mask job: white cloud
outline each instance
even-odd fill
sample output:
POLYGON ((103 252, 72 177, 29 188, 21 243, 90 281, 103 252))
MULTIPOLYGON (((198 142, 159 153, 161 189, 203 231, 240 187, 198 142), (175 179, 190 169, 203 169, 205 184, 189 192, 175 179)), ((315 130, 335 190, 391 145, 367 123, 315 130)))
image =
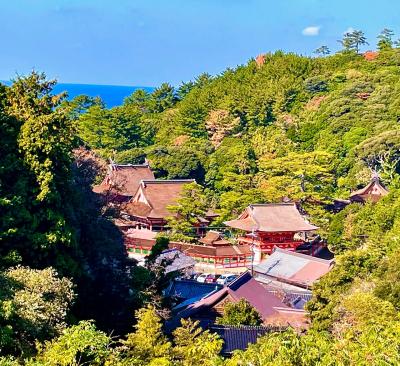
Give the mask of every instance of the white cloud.
POLYGON ((315 36, 319 35, 319 34, 321 27, 319 26, 308 26, 302 30, 302 34, 306 36, 315 36))
POLYGON ((349 27, 348 29, 343 32, 343 34, 350 33, 354 32, 355 29, 353 27, 349 27))

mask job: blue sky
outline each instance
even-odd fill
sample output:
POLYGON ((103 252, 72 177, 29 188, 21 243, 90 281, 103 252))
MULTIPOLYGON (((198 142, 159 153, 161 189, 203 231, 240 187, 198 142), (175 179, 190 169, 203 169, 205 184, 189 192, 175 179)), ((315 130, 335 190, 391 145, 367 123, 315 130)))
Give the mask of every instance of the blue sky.
POLYGON ((33 68, 47 73, 49 77, 56 77, 60 82, 126 85, 156 86, 165 81, 175 85, 193 78, 203 72, 214 74, 243 63, 260 53, 281 49, 311 55, 313 50, 324 43, 335 51, 339 46, 336 41, 348 28, 361 29, 366 33, 370 43, 369 49, 374 48, 377 35, 384 26, 393 29, 400 36, 400 1, 396 0, 205 0, 14 0, 0 0, 0 36, 1 43, 0 66, 0 80, 11 79, 16 73, 25 74, 33 68))

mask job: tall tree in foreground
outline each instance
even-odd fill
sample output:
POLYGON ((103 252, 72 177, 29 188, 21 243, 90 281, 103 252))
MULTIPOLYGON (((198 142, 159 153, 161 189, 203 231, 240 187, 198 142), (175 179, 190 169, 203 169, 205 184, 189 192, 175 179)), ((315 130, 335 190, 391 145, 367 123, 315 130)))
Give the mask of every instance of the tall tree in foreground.
POLYGON ((72 282, 65 278, 59 278, 57 272, 51 268, 43 270, 35 270, 25 267, 17 267, 8 270, 0 275, 0 348, 3 354, 10 353, 16 355, 31 355, 34 351, 36 342, 42 342, 59 335, 67 327, 66 320, 68 311, 75 297, 72 282))
POLYGON ((6 114, 5 112, 6 96, 5 98, 6 87, 0 84, 0 191, 0 266, 6 266, 16 264, 21 260, 20 255, 16 249, 15 244, 26 239, 26 232, 29 228, 30 215, 28 210, 25 206, 26 194, 26 183, 25 170, 18 149, 17 140, 21 124, 17 119, 6 114))
POLYGON ((154 308, 149 306, 136 312, 137 323, 135 326, 135 332, 129 334, 127 338, 119 349, 117 356, 121 361, 121 365, 146 365, 152 363, 162 365, 169 365, 170 356, 172 344, 162 332, 162 324, 161 319, 156 313, 154 308))
POLYGON ((15 226, 13 232, 9 232, 2 246, 2 250, 11 249, 19 254, 26 264, 42 267, 53 265, 70 273, 76 269, 72 259, 75 243, 74 232, 71 224, 72 216, 71 200, 65 201, 65 197, 74 197, 71 188, 71 177, 72 149, 74 144, 75 130, 65 111, 58 107, 64 96, 63 94, 55 95, 51 93, 56 81, 48 81, 44 74, 33 72, 26 77, 19 77, 5 91, 4 112, 8 117, 8 131, 12 131, 14 140, 6 139, 10 146, 10 151, 14 153, 13 160, 8 162, 8 166, 14 166, 15 173, 10 177, 6 176, 8 170, 0 171, 0 181, 7 182, 5 186, 9 188, 6 199, 21 207, 24 220, 13 220, 15 226))
POLYGON ((223 341, 218 335, 214 334, 207 330, 205 332, 199 325, 199 321, 192 322, 194 321, 182 319, 181 322, 181 326, 173 332, 173 339, 174 343, 173 354, 175 361, 174 365, 189 366, 213 366, 219 364, 221 361, 219 354, 222 348, 223 341))
POLYGON ((39 355, 32 361, 29 364, 33 366, 40 366, 44 365, 51 366, 88 365, 103 365, 108 358, 111 351, 110 346, 112 342, 109 336, 102 332, 97 330, 93 323, 87 321, 83 321, 76 325, 64 330, 60 336, 44 344, 39 346, 39 355))

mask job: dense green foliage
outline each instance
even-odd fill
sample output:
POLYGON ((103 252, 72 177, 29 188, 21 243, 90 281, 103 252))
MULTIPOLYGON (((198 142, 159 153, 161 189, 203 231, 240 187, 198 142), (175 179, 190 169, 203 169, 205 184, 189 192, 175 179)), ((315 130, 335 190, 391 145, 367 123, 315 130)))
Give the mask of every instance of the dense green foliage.
MULTIPOLYGON (((357 53, 366 41, 362 32, 356 31, 345 35, 342 41, 343 51, 329 56, 326 46, 316 50, 321 57, 311 58, 280 52, 265 55, 265 63, 259 66, 254 60, 214 77, 204 74, 176 89, 165 83, 152 93, 137 91, 119 107, 108 109, 98 100, 82 96, 69 102, 51 93, 54 83, 37 73, 16 80, 11 87, 0 86, 0 352, 0 365, 30 364, 35 365, 366 365, 399 364, 400 259, 400 52, 390 30, 384 30, 378 37, 379 53, 368 59, 357 53), (312 300, 308 303, 311 325, 306 335, 290 331, 266 335, 256 344, 224 361, 219 355, 222 344, 219 338, 187 320, 169 337, 164 334, 162 316, 167 314, 161 292, 167 281, 162 269, 154 267, 154 257, 168 242, 161 237, 144 268, 125 261, 120 235, 93 198, 90 188, 102 167, 101 160, 93 152, 104 158, 111 157, 120 163, 141 163, 147 157, 158 178, 194 178, 198 182, 187 187, 182 198, 170 210, 178 215, 169 219, 172 238, 191 240, 195 223, 210 207, 220 213, 216 225, 237 215, 250 203, 273 202, 290 199, 299 203, 312 222, 320 226, 320 232, 335 255, 335 268, 314 286, 312 300), (370 181, 371 171, 377 171, 391 193, 376 203, 351 204, 339 212, 331 211, 333 200, 348 197, 351 191, 370 181), (132 313, 139 307, 134 333, 130 333, 132 313), (108 333, 113 329, 122 337, 111 338, 108 333), (88 150, 73 150, 83 143, 88 150)), ((224 315, 227 324, 254 324, 259 318, 241 301, 224 315)))
POLYGON ((335 198, 346 198, 350 191, 369 181, 371 169, 378 170, 385 183, 391 185, 397 165, 399 100, 397 91, 400 87, 398 67, 400 58, 399 49, 388 47, 372 61, 366 60, 351 49, 335 55, 313 59, 280 52, 266 55, 265 63, 259 68, 253 60, 234 70, 229 69, 215 77, 203 75, 193 82, 176 89, 167 88, 169 92, 152 94, 137 92, 129 98, 123 106, 100 112, 101 107, 95 106, 79 119, 78 124, 82 139, 105 157, 113 156, 117 162, 141 162, 146 156, 159 178, 194 178, 205 187, 209 199, 221 214, 220 221, 233 217, 251 202, 278 201, 286 196, 300 201, 316 223, 327 229, 329 218, 323 207, 335 198), (113 117, 119 114, 125 115, 137 128, 129 147, 125 141, 114 139, 110 144, 99 146, 96 138, 111 137, 106 126, 114 126, 114 133, 125 130, 124 137, 129 140, 131 127, 127 128, 124 120, 113 117), (98 129, 95 139, 90 136, 98 129), (164 107, 153 107, 160 102, 164 107))
POLYGON ((73 257, 76 253, 76 237, 72 225, 72 205, 64 202, 63 197, 71 195, 71 177, 72 151, 74 135, 74 128, 63 111, 56 108, 63 96, 51 96, 51 90, 54 83, 46 81, 43 75, 33 73, 30 77, 17 79, 12 87, 4 89, 0 103, 1 139, 2 143, 0 157, 1 180, 0 189, 0 201, 2 214, 0 220, 1 256, 17 262, 19 257, 26 264, 37 266, 44 266, 57 263, 57 267, 68 273, 75 270, 73 257))
POLYGON ((262 324, 262 319, 260 315, 257 311, 248 301, 244 299, 240 299, 237 303, 229 303, 225 305, 224 310, 222 317, 217 318, 217 324, 226 325, 231 325, 235 326, 246 325, 256 326, 262 324))
POLYGON ((176 204, 168 207, 170 212, 175 214, 167 219, 171 234, 170 235, 172 240, 181 241, 189 241, 193 239, 194 229, 199 220, 199 218, 204 217, 209 206, 201 186, 194 182, 184 185, 181 197, 177 200, 176 204))
POLYGON ((144 365, 161 365, 170 366, 174 365, 189 366, 211 366, 216 364, 220 359, 218 355, 222 346, 222 341, 215 335, 208 331, 204 331, 199 327, 197 322, 185 321, 174 332, 172 342, 162 333, 162 322, 154 308, 148 307, 136 312, 137 322, 134 332, 128 334, 126 338, 117 342, 95 328, 90 322, 82 322, 75 326, 65 330, 61 336, 39 348, 39 354, 28 363, 32 365, 62 366, 87 364, 94 365, 144 365), (117 347, 110 347, 117 343, 121 344, 117 347))
MULTIPOLYGON (((185 87, 185 94, 175 90, 176 99, 164 110, 158 113, 142 106, 141 122, 152 126, 152 138, 142 142, 141 154, 147 157, 160 178, 194 178, 203 185, 209 201, 221 215, 219 221, 234 217, 250 203, 279 201, 286 197, 298 201, 314 222, 322 227, 320 232, 336 255, 336 267, 315 286, 313 300, 308 304, 312 329, 306 337, 285 333, 267 337, 243 354, 237 353, 231 364, 332 364, 360 364, 366 363, 379 364, 386 358, 391 365, 398 362, 397 343, 399 300, 397 257, 399 252, 400 219, 399 214, 399 176, 400 132, 399 128, 400 50, 393 47, 392 34, 385 30, 379 37, 379 54, 371 61, 356 53, 365 40, 362 32, 355 31, 343 38, 344 51, 334 55, 312 59, 279 52, 267 56, 264 65, 259 66, 252 60, 246 65, 227 71, 216 77, 205 75, 185 87), (328 210, 335 198, 348 198, 350 192, 368 183, 372 171, 377 171, 391 194, 375 204, 351 204, 337 214, 328 210), (373 304, 386 315, 385 320, 376 318, 366 310, 367 303, 373 304)), ((170 223, 176 233, 187 233, 192 223, 184 213, 180 219, 170 223)), ((180 204, 179 210, 188 209, 192 204, 180 204)), ((322 56, 328 53, 325 48, 318 51, 322 56)), ((128 156, 117 152, 115 158, 128 156)), ((146 104, 153 97, 146 95, 146 104)))
POLYGON ((64 102, 64 95, 52 95, 53 81, 47 81, 44 75, 34 72, 26 77, 18 77, 10 87, 0 86, 0 203, 0 349, 2 354, 28 355, 35 351, 35 343, 45 341, 60 334, 66 326, 77 319, 95 319, 99 327, 108 331, 126 332, 132 323, 129 319, 132 311, 142 305, 142 300, 132 280, 131 272, 135 270, 133 264, 128 262, 123 251, 121 235, 111 223, 101 216, 101 209, 91 193, 91 185, 100 168, 91 153, 74 150, 79 144, 72 110, 80 110, 94 101, 84 99, 77 104, 64 102))

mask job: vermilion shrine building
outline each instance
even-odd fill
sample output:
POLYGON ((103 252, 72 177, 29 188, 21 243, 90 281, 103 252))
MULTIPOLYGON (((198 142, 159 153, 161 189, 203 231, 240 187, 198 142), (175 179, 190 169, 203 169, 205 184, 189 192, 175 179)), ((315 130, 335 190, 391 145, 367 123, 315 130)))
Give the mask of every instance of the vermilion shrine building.
MULTIPOLYGON (((195 259, 197 263, 210 268, 224 268, 245 267, 261 261, 263 255, 270 254, 275 247, 294 250, 305 242, 305 233, 318 228, 308 223, 300 214, 294 203, 279 203, 277 204, 258 204, 250 205, 237 219, 225 222, 226 226, 246 232, 233 244, 223 238, 220 233, 211 231, 206 234, 206 229, 216 215, 210 211, 203 217, 198 217, 197 232, 199 236, 205 235, 198 244, 186 243, 171 243, 171 247, 176 248, 195 259)), ((164 230, 167 223, 167 218, 173 215, 169 210, 169 206, 175 205, 182 195, 184 186, 194 182, 194 180, 156 180, 148 164, 140 165, 124 165, 110 164, 107 175, 101 184, 94 187, 93 191, 99 194, 118 209, 120 215, 114 221, 124 234, 126 246, 131 255, 140 257, 148 254, 155 243, 155 233, 164 230)))
MULTIPOLYGON (((188 179, 166 180, 156 180, 152 171, 148 164, 137 165, 129 164, 125 165, 110 163, 106 177, 100 184, 93 187, 93 192, 97 193, 104 200, 108 203, 118 208, 120 212, 120 217, 114 220, 115 224, 124 232, 130 228, 142 228, 154 231, 162 231, 167 223, 167 217, 174 215, 168 210, 168 206, 175 205, 182 194, 184 185, 195 182, 194 180, 188 179)), ((214 212, 209 212, 203 217, 198 217, 197 229, 198 233, 202 233, 204 228, 217 216, 214 212)))
POLYGON ((274 204, 254 204, 247 207, 246 209, 237 219, 225 222, 228 227, 245 232, 245 234, 238 237, 238 244, 249 244, 253 246, 254 254, 254 262, 260 262, 264 254, 271 254, 275 247, 294 251, 299 246, 304 244, 305 233, 313 231, 318 229, 318 227, 308 223, 301 215, 298 210, 295 203, 278 203, 274 204))
MULTIPOLYGON (((220 233, 213 231, 209 231, 204 238, 198 241, 202 244, 197 244, 177 242, 170 242, 168 247, 177 249, 194 259, 196 263, 205 269, 214 270, 220 268, 233 268, 250 266, 252 262, 252 252, 249 244, 235 245, 222 238, 220 233)), ((126 232, 125 243, 129 256, 136 259, 139 259, 149 254, 156 241, 156 232, 144 229, 130 229, 126 232)))

